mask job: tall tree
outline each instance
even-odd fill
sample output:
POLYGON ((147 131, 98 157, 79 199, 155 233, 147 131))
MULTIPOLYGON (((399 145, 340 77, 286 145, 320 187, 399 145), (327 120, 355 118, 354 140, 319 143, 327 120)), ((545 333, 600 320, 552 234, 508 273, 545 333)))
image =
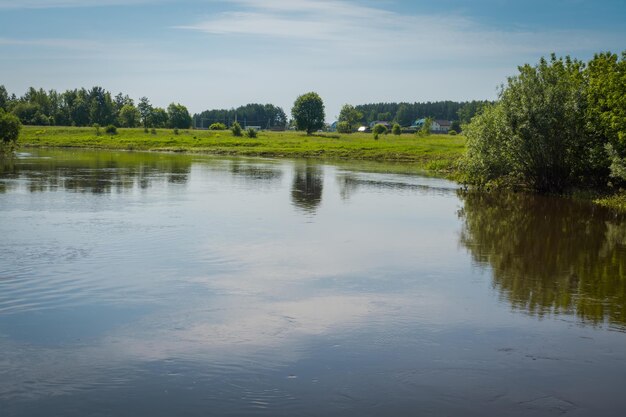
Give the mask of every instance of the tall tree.
POLYGON ((338 122, 343 122, 347 124, 346 127, 349 133, 357 129, 361 119, 363 118, 363 113, 357 110, 354 106, 349 104, 345 104, 342 108, 339 115, 338 122))
POLYGON ((325 122, 324 104, 320 96, 314 92, 309 92, 298 97, 296 100, 292 109, 292 115, 296 123, 297 129, 306 131, 309 135, 313 132, 323 127, 325 122))
POLYGON ((176 128, 187 129, 191 127, 192 121, 191 117, 186 107, 180 104, 172 103, 168 106, 167 112, 168 116, 168 125, 172 128, 176 128))
POLYGON ((124 104, 119 113, 118 122, 121 127, 126 127, 130 128, 139 126, 141 117, 140 112, 131 104, 124 104))
POLYGON ((151 114, 152 116, 153 109, 148 98, 144 96, 140 98, 137 107, 140 113, 141 119, 142 125, 143 123, 144 128, 152 127, 151 114))

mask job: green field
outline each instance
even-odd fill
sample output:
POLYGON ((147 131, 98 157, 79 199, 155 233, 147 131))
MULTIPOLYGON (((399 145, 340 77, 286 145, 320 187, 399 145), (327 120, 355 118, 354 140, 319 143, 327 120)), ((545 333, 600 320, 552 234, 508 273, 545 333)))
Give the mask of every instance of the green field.
POLYGON ((400 136, 382 135, 376 141, 371 134, 322 134, 309 136, 300 132, 258 132, 258 138, 234 137, 230 131, 182 130, 176 135, 172 129, 157 129, 156 134, 144 132, 143 128, 131 129, 118 129, 118 133, 114 135, 105 134, 102 128, 99 136, 94 128, 24 126, 20 134, 19 141, 20 146, 31 147, 74 147, 100 149, 203 153, 222 155, 333 159, 356 160, 398 161, 415 163, 420 169, 450 174, 455 171, 459 159, 465 151, 465 139, 461 136, 435 135, 424 137, 406 134, 400 136))

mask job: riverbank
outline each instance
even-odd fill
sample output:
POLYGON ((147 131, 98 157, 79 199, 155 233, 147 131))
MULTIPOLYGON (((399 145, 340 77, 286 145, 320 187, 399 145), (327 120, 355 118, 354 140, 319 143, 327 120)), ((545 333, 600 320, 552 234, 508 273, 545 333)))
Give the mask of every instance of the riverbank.
POLYGON ((422 137, 406 134, 397 136, 390 134, 381 136, 376 141, 371 134, 345 134, 327 133, 309 136, 300 132, 277 132, 261 131, 256 138, 234 137, 230 131, 180 130, 177 135, 172 129, 157 129, 153 132, 146 133, 143 128, 118 129, 115 135, 106 134, 102 128, 99 136, 94 128, 23 126, 19 139, 20 146, 31 147, 71 147, 116 150, 129 150, 202 153, 219 155, 333 159, 411 162, 421 169, 453 177, 457 170, 458 162, 465 152, 465 140, 462 136, 436 135, 422 137))
MULTIPOLYGON (((405 134, 399 136, 383 135, 376 141, 371 134, 346 134, 326 133, 309 136, 300 132, 258 132, 258 138, 234 137, 230 131, 182 130, 177 133, 170 129, 159 129, 146 133, 143 128, 118 129, 115 135, 106 134, 102 128, 99 136, 94 128, 23 126, 18 143, 24 147, 86 148, 91 149, 199 153, 216 155, 332 159, 338 160, 403 162, 411 166, 410 171, 420 171, 455 180, 459 179, 458 163, 466 151, 464 136, 432 135, 427 137, 405 134)), ((622 193, 606 196, 591 193, 584 198, 602 206, 626 213, 626 194, 622 193)))

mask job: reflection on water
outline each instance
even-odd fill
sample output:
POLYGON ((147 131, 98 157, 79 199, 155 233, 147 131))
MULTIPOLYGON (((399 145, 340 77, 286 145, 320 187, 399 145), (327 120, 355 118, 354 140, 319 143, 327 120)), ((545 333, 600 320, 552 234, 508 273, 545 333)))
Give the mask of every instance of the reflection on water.
POLYGON ((514 196, 495 197, 458 194, 455 183, 411 174, 403 165, 225 158, 171 154, 36 150, 0 167, 0 416, 165 416, 299 415, 355 416, 418 415, 508 416, 585 415, 621 416, 626 406, 623 390, 626 336, 624 318, 624 223, 607 212, 571 201, 514 196))
POLYGON ((293 204, 304 211, 313 214, 321 203, 323 188, 323 172, 319 165, 309 162, 304 163, 299 163, 294 166, 295 171, 291 193, 293 204))
POLYGON ((475 261, 492 269, 494 285, 507 300, 517 309, 541 316, 547 313, 569 313, 574 312, 586 322, 599 323, 607 321, 621 325, 626 325, 626 221, 606 210, 587 203, 561 199, 519 194, 500 195, 469 193, 459 193, 465 205, 460 213, 465 223, 461 237, 462 244, 469 249, 475 261))
POLYGON ((145 153, 119 152, 75 152, 43 151, 35 159, 29 153, 22 153, 15 159, 9 160, 0 165, 0 192, 7 192, 19 186, 19 179, 27 181, 28 191, 33 192, 51 191, 60 188, 66 190, 99 194, 128 191, 138 186, 143 189, 150 188, 151 182, 157 179, 176 184, 184 184, 187 180, 192 161, 191 157, 182 155, 178 158, 171 158, 166 155, 145 153))

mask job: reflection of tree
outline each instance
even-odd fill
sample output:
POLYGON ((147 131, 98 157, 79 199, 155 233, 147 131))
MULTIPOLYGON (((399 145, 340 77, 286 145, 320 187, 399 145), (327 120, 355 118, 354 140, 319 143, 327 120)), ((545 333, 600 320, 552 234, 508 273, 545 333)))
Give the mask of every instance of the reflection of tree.
POLYGON ((460 239, 476 261, 492 268, 494 285, 513 306, 533 314, 541 315, 551 312, 574 312, 584 320, 596 323, 606 320, 622 325, 626 323, 626 221, 618 219, 603 209, 575 201, 517 194, 501 195, 462 193, 464 207, 460 214, 464 221, 464 228, 460 239))
POLYGON ((314 213, 321 202, 323 187, 323 172, 319 166, 308 163, 304 165, 296 165, 292 189, 292 201, 295 206, 307 212, 314 213))
MULTIPOLYGON (((61 188, 67 190, 99 194, 132 190, 136 185, 141 188, 149 188, 154 180, 164 175, 170 183, 187 183, 192 160, 189 156, 122 152, 118 153, 108 152, 94 152, 38 151, 39 157, 14 160, 11 164, 0 165, 0 178, 7 180, 26 180, 29 192, 39 192, 61 188)), ((0 182, 0 188, 8 189, 18 186, 16 182, 0 182)))
POLYGON ((244 182, 253 185, 257 187, 261 185, 269 185, 281 179, 283 174, 282 170, 275 168, 270 165, 262 164, 256 164, 249 161, 242 161, 234 160, 230 165, 230 170, 234 177, 235 178, 244 182))
POLYGON ((340 195, 343 200, 349 200, 354 193, 358 190, 359 184, 357 180, 350 174, 346 173, 347 174, 342 174, 337 176, 337 181, 340 191, 340 195))

